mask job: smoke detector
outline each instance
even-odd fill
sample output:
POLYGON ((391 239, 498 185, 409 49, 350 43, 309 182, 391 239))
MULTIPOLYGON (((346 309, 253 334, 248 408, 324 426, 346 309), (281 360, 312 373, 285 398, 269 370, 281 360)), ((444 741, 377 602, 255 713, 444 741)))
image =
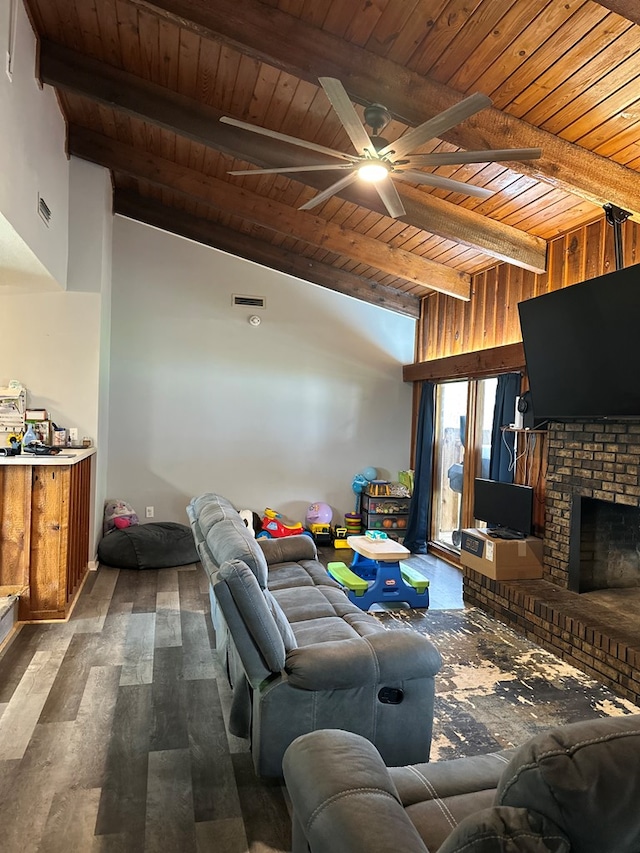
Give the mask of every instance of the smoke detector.
POLYGON ((260 317, 256 315, 251 315, 249 318, 249 322, 252 326, 256 327, 260 325, 261 321, 260 317))

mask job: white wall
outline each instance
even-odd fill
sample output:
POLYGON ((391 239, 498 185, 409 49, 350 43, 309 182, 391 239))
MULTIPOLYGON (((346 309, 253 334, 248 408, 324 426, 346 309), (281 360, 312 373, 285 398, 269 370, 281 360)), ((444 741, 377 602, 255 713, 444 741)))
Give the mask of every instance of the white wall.
POLYGON ((310 502, 327 501, 340 515, 353 509, 352 476, 367 466, 377 466, 382 476, 395 477, 409 462, 411 387, 402 382, 401 365, 412 361, 415 321, 116 216, 114 230, 108 495, 131 502, 142 518, 146 505, 155 506, 155 519, 186 521, 185 507, 192 496, 211 490, 224 494, 237 506, 261 511, 268 505, 301 520, 310 502), (265 296, 268 305, 263 312, 231 307, 233 293, 265 296), (247 323, 249 314, 258 313, 263 321, 257 329, 247 323))
MULTIPOLYGON (((65 125, 53 91, 50 87, 39 88, 35 78, 35 38, 21 1, 15 3, 15 27, 11 26, 8 0, 1 0, 0 16, 0 213, 26 247, 29 257, 34 256, 61 287, 66 287, 67 275, 69 165, 65 153, 65 125), (53 214, 48 228, 38 214, 38 192, 45 199, 53 214), (13 58, 11 81, 5 70, 8 53, 13 58)), ((3 241, 0 239, 0 284, 9 284, 2 275, 7 258, 3 258, 3 241)), ((31 287, 38 277, 34 274, 29 283, 31 287)), ((11 232, 5 227, 5 236, 11 232)))
POLYGON ((85 161, 72 157, 70 172, 69 267, 68 292, 88 292, 95 295, 96 327, 91 328, 95 335, 91 340, 92 380, 84 390, 85 405, 92 408, 91 425, 87 433, 98 447, 96 461, 94 499, 94 542, 102 535, 103 509, 107 486, 108 405, 110 357, 111 305, 112 232, 113 227, 111 178, 108 171, 85 161))
POLYGON ((12 379, 19 379, 28 388, 28 405, 46 408, 54 421, 61 426, 78 428, 80 437, 89 436, 98 446, 94 503, 99 508, 95 515, 95 537, 102 526, 102 508, 106 491, 108 395, 111 253, 111 188, 108 171, 74 158, 70 171, 71 214, 68 229, 70 239, 69 290, 37 293, 0 291, 0 316, 2 320, 0 339, 0 386, 12 379))
POLYGON ((97 412, 98 342, 100 330, 100 294, 56 292, 58 293, 14 294, 0 296, 0 315, 3 319, 3 333, 0 337, 0 384, 5 385, 9 379, 19 379, 28 388, 28 405, 47 408, 53 421, 63 426, 77 426, 81 435, 95 435, 97 412))

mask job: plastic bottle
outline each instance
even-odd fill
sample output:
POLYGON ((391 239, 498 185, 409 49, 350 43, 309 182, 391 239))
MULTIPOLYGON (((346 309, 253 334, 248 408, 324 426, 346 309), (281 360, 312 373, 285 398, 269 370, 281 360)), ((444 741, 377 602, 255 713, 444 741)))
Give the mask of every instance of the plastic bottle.
POLYGON ((31 424, 29 424, 25 433, 22 438, 22 446, 23 450, 28 446, 30 442, 34 442, 38 440, 37 436, 31 424))

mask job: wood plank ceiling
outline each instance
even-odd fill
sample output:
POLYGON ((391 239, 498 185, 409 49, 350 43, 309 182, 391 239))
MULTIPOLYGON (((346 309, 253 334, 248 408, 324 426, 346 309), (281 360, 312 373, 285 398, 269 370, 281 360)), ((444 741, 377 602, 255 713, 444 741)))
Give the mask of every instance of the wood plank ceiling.
POLYGON ((420 298, 438 290, 468 300, 471 275, 503 260, 533 271, 544 271, 546 241, 603 216, 603 204, 614 204, 640 221, 640 14, 635 0, 354 0, 33 0, 25 3, 39 41, 39 78, 55 88, 68 128, 68 153, 108 167, 113 175, 114 211, 390 309, 418 317, 420 298), (391 140, 477 91, 488 95, 494 103, 422 147, 421 153, 540 146, 542 157, 531 161, 439 166, 425 170, 493 191, 487 200, 448 190, 395 182, 407 213, 400 219, 389 217, 373 189, 357 182, 310 211, 297 208, 337 179, 334 172, 305 172, 286 175, 230 176, 228 170, 325 162, 317 153, 219 122, 223 114, 351 154, 353 149, 317 80, 321 75, 340 78, 361 116, 366 103, 383 102, 393 117, 384 135, 391 140))

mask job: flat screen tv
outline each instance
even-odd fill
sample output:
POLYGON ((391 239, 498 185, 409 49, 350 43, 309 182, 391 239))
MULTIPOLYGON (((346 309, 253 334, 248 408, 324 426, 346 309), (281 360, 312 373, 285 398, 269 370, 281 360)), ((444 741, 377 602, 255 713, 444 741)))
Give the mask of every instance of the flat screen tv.
POLYGON ((484 521, 489 525, 506 532, 527 536, 531 535, 532 529, 533 501, 533 488, 529 486, 506 483, 476 477, 474 487, 474 517, 478 520, 484 521))
POLYGON ((519 312, 532 405, 536 423, 548 420, 640 418, 640 265, 635 265, 519 303, 519 312))

